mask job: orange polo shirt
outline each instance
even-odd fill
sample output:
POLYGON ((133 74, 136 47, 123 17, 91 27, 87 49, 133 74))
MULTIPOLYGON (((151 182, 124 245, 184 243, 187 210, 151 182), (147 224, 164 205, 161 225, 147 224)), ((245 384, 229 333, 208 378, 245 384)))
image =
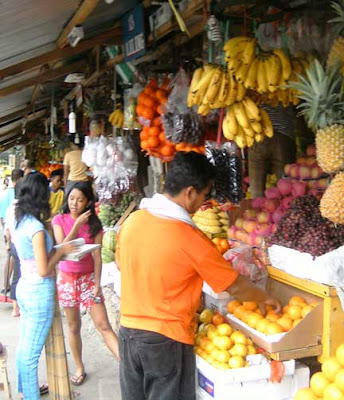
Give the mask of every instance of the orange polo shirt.
POLYGON ((225 261, 211 241, 202 232, 186 223, 177 220, 167 219, 155 216, 144 210, 140 210, 133 213, 124 223, 117 238, 116 259, 117 265, 121 272, 121 313, 120 324, 125 327, 152 331, 186 344, 193 344, 194 339, 195 317, 202 290, 203 281, 207 282, 216 293, 221 292, 231 285, 237 277, 238 273, 225 261))

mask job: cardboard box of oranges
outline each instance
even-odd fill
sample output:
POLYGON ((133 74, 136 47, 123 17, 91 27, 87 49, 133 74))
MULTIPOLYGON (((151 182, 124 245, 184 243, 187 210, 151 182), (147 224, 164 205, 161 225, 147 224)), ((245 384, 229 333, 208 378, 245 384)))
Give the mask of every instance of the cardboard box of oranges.
MULTIPOLYGON (((227 317, 231 325, 235 328, 240 330, 253 340, 253 342, 271 354, 316 346, 319 355, 321 352, 321 341, 323 325, 323 308, 322 299, 311 294, 269 278, 267 290, 270 294, 281 301, 284 306, 282 313, 278 315, 271 309, 267 309, 267 313, 264 317, 255 302, 244 302, 232 301, 228 303, 227 308, 228 313, 227 317)), ((300 357, 305 357, 304 353, 300 353, 300 357)), ((292 357, 298 357, 296 353, 292 357)))

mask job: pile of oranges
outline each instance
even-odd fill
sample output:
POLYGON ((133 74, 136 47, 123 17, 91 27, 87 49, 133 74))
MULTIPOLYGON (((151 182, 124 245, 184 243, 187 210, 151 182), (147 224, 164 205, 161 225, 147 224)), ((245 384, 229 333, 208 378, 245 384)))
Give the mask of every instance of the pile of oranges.
POLYGON ((252 354, 256 354, 257 350, 251 339, 241 332, 232 328, 225 320, 223 316, 208 309, 204 309, 199 317, 201 323, 198 328, 195 338, 194 352, 218 369, 224 370, 240 368, 247 366, 246 356, 252 354))
POLYGON ((282 314, 276 314, 275 310, 270 306, 266 306, 266 316, 264 317, 256 302, 242 302, 235 300, 230 301, 227 305, 227 311, 254 329, 267 335, 283 333, 290 330, 303 320, 303 318, 317 305, 316 303, 308 304, 304 298, 300 296, 292 296, 289 301, 288 305, 284 306, 282 314))
POLYGON ((167 102, 169 93, 164 83, 160 89, 156 81, 153 77, 149 82, 143 91, 138 95, 138 103, 136 109, 139 121, 143 128, 140 134, 141 146, 142 149, 147 151, 147 153, 155 157, 161 158, 167 161, 172 158, 175 152, 175 145, 172 143, 166 140, 164 129, 160 116, 163 112, 162 105, 167 102))
POLYGON ((299 390, 295 395, 294 400, 344 400, 344 344, 342 344, 336 349, 336 353, 335 357, 331 357, 322 364, 321 372, 314 373, 310 380, 310 387, 299 390))
POLYGON ((205 149, 204 145, 195 146, 188 143, 181 142, 181 143, 176 144, 175 148, 177 152, 178 151, 188 152, 193 151, 201 154, 205 154, 205 149))
POLYGON ((212 239, 212 241, 216 246, 218 250, 221 254, 224 254, 228 249, 229 251, 230 247, 228 240, 223 238, 216 237, 212 239))

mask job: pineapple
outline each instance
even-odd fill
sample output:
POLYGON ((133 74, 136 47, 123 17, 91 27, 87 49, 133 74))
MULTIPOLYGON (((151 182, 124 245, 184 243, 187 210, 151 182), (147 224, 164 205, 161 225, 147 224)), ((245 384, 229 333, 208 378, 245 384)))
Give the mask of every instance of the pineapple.
POLYGON ((344 172, 339 172, 332 181, 330 185, 325 192, 321 200, 320 205, 320 209, 321 215, 336 224, 344 224, 344 172))
POLYGON ((338 2, 331 2, 331 6, 337 16, 328 22, 334 23, 334 32, 337 36, 333 43, 327 58, 327 66, 333 66, 340 61, 341 67, 341 73, 344 74, 344 37, 340 36, 344 31, 344 0, 338 0, 338 2))
POLYGON ((339 65, 325 70, 316 59, 306 72, 306 77, 300 77, 300 81, 290 83, 290 86, 296 89, 301 93, 297 96, 304 101, 296 107, 301 109, 300 115, 304 115, 309 127, 316 132, 316 150, 317 162, 324 172, 329 173, 334 173, 340 171, 344 166, 344 104, 341 89, 343 82, 343 77, 338 73, 339 65))

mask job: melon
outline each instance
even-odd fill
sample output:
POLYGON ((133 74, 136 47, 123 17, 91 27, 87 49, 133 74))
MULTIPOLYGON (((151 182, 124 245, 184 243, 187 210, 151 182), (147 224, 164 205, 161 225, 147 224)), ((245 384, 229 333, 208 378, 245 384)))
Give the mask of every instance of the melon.
POLYGON ((116 243, 116 233, 112 230, 110 230, 106 232, 105 233, 103 236, 102 243, 102 247, 108 249, 113 252, 115 251, 116 243))

